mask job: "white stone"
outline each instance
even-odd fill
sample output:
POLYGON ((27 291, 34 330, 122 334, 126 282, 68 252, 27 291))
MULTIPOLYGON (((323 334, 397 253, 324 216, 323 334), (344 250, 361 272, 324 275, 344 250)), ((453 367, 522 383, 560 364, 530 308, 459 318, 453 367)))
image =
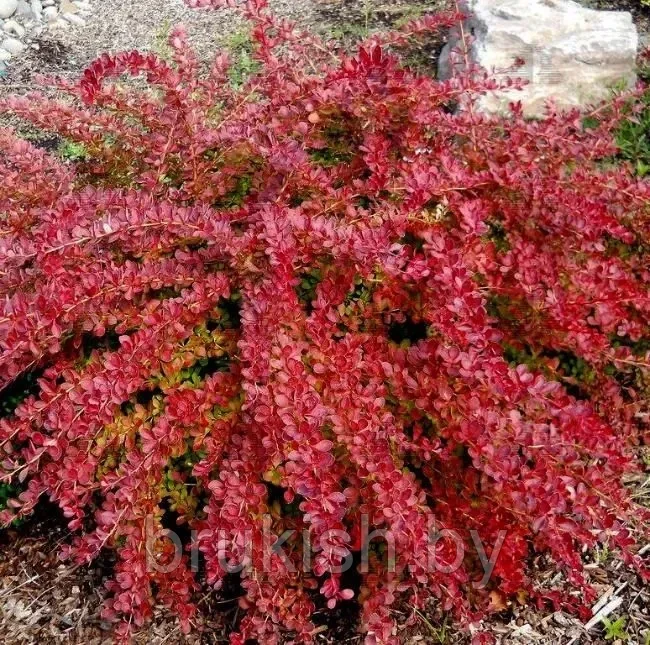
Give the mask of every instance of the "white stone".
POLYGON ((4 62, 8 61, 12 58, 12 54, 9 52, 5 50, 0 48, 0 62, 4 62))
POLYGON ((31 0, 31 9, 34 15, 35 15, 39 20, 43 12, 43 6, 41 0, 31 0))
POLYGON ((0 18, 4 19, 12 16, 15 12, 18 6, 18 0, 0 0, 0 18))
POLYGON ((10 19, 6 20, 3 26, 3 30, 9 33, 14 33, 17 37, 21 38, 25 35, 26 31, 24 27, 14 20, 10 19))
POLYGON ((19 0, 17 7, 16 14, 23 17, 28 18, 32 18, 34 15, 30 5, 26 0, 19 0))
POLYGON ((50 21, 56 19, 58 12, 57 8, 55 7, 48 6, 43 9, 43 16, 44 16, 46 20, 50 21))
POLYGON ((92 5, 81 2, 74 2, 73 4, 77 9, 80 15, 84 16, 88 16, 92 14, 92 5))
MULTIPOLYGON (((638 35, 629 12, 599 11, 585 8, 572 0, 466 0, 465 12, 470 16, 464 26, 465 33, 473 35, 469 53, 471 60, 497 77, 523 78, 529 82, 523 90, 504 90, 481 97, 478 108, 488 113, 506 113, 510 101, 521 101, 526 116, 543 115, 545 103, 550 99, 561 109, 583 106, 609 97, 612 87, 622 84, 629 86, 635 82, 635 61, 638 44, 638 35), (513 69, 516 59, 524 60, 523 66, 513 69)), ((441 54, 439 62, 439 78, 446 79, 462 66, 461 58, 456 54, 460 40, 460 29, 455 29, 441 54)))
POLYGON ((82 26, 86 24, 86 21, 81 17, 75 14, 63 14, 62 17, 70 23, 78 26, 82 26))
POLYGON ((0 48, 4 49, 14 56, 20 54, 26 47, 26 45, 18 39, 10 37, 5 39, 0 42, 0 48))
POLYGON ((79 8, 73 3, 69 0, 62 0, 60 4, 60 12, 63 14, 74 14, 79 12, 79 8))

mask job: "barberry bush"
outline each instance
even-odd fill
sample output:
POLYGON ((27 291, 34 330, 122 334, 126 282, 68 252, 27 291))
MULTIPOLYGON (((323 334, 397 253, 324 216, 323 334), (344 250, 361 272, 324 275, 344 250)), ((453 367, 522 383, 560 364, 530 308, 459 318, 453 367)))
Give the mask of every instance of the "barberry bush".
MULTIPOLYGON (((231 83, 229 55, 219 51, 209 69, 202 70, 181 28, 170 32, 170 60, 137 52, 101 56, 76 83, 58 80, 54 87, 68 99, 36 94, 2 100, 1 108, 65 139, 65 160, 34 146, 7 129, 0 132, 0 387, 6 392, 29 388, 0 418, 1 479, 23 488, 2 513, 2 523, 29 515, 42 497, 59 505, 75 536, 62 555, 86 564, 108 549, 116 558, 105 611, 125 639, 163 603, 189 628, 198 621, 195 593, 199 585, 225 590, 239 577, 241 614, 232 642, 310 642, 322 629, 317 616, 341 603, 358 603, 360 628, 369 643, 395 643, 394 608, 435 604, 468 625, 494 609, 494 594, 575 609, 591 597, 582 555, 601 542, 646 576, 638 546, 647 530, 647 513, 635 505, 622 480, 636 468, 635 450, 647 438, 650 349, 650 185, 626 162, 614 163, 618 123, 634 115, 627 95, 583 114, 549 112, 544 119, 525 120, 517 104, 506 119, 478 114, 474 101, 498 84, 472 66, 443 83, 400 64, 399 47, 458 20, 447 14, 410 21, 398 31, 370 37, 351 55, 272 16, 262 0, 250 0, 241 7, 253 28, 247 77, 231 83), (178 525, 193 531, 200 558, 198 569, 160 532, 178 525), (500 549, 488 583, 469 531, 500 549), (561 587, 545 586, 531 574, 539 554, 563 573, 561 587), (371 546, 367 567, 357 567, 365 530, 384 532, 371 546), (455 532, 467 548, 459 561, 457 540, 432 539, 432 516, 437 537, 455 532), (341 572, 351 553, 358 575, 341 572), (223 562, 243 563, 237 574, 223 562)), ((234 1, 194 0, 190 4, 217 7, 234 1)))

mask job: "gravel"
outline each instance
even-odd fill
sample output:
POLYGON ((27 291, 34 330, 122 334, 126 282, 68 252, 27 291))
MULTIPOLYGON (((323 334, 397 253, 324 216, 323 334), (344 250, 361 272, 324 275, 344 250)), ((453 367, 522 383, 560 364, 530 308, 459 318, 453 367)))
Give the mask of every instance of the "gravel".
MULTIPOLYGON (((165 37, 172 25, 184 24, 201 60, 208 60, 214 51, 227 37, 241 28, 241 21, 234 12, 225 10, 211 11, 190 9, 180 0, 0 0, 0 40, 7 37, 20 40, 21 46, 9 41, 9 49, 0 42, 0 86, 31 86, 36 73, 52 73, 74 78, 93 60, 103 52, 137 49, 159 51, 164 47, 165 37)), ((321 32, 328 32, 339 37, 357 37, 365 28, 389 24, 422 9, 435 10, 443 1, 393 0, 386 2, 379 0, 271 0, 272 9, 277 15, 293 19, 302 25, 309 25, 321 32)), ((632 10, 643 40, 647 43, 650 30, 650 7, 643 7, 638 0, 578 0, 583 4, 594 8, 632 10)), ((425 63, 435 57, 436 51, 426 53, 425 63)))
MULTIPOLYGON (((180 0, 75 0, 74 5, 81 10, 64 13, 64 9, 74 3, 67 0, 31 0, 30 11, 40 15, 47 28, 37 33, 32 32, 28 50, 11 62, 0 76, 0 85, 31 86, 34 75, 38 73, 53 73, 67 77, 77 77, 89 63, 103 53, 137 49, 159 51, 164 48, 166 35, 173 25, 184 24, 201 60, 210 59, 218 45, 244 25, 234 11, 227 10, 211 11, 190 9, 180 0)), ((276 14, 306 23, 313 22, 316 0, 270 0, 276 14)), ((3 3, 9 0, 0 0, 0 11, 3 3)))
MULTIPOLYGON (((42 28, 28 30, 24 41, 28 47, 19 57, 15 57, 0 76, 0 91, 23 91, 33 87, 33 76, 39 73, 54 74, 70 78, 77 78, 85 67, 102 53, 137 49, 160 52, 164 50, 166 37, 171 27, 178 24, 185 26, 201 61, 211 60, 216 48, 244 26, 236 12, 229 10, 198 10, 187 7, 182 0, 18 0, 18 7, 12 18, 20 24, 23 20, 18 20, 21 11, 28 11, 30 16, 40 16, 42 28)), ((276 15, 294 20, 301 26, 309 27, 323 34, 351 42, 369 29, 386 27, 400 20, 440 8, 447 0, 392 0, 388 2, 377 0, 270 0, 271 8, 276 15)), ((434 57, 441 46, 437 41, 420 58, 434 69, 434 57)))

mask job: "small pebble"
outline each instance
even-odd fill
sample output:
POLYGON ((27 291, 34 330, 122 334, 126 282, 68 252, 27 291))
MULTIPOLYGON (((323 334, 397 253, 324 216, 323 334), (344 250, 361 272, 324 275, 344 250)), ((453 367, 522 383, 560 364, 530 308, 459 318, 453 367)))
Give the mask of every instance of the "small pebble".
POLYGON ((18 38, 22 38, 26 32, 25 28, 13 19, 8 19, 10 20, 6 20, 3 26, 4 31, 15 34, 18 38))
POLYGON ((53 20, 57 17, 58 13, 58 11, 56 7, 48 6, 43 9, 43 15, 48 21, 53 20))
POLYGON ((63 18, 72 24, 82 26, 86 24, 86 21, 81 17, 75 14, 69 14, 67 13, 62 15, 63 18))
POLYGON ((0 47, 8 52, 12 55, 17 55, 21 53, 26 47, 24 43, 19 40, 15 38, 6 38, 0 42, 0 47))
POLYGON ((16 11, 18 6, 18 0, 0 0, 0 18, 4 18, 3 19, 11 17, 16 11))
POLYGON ((30 5, 26 0, 19 0, 16 12, 16 15, 22 16, 28 18, 35 16, 30 5))

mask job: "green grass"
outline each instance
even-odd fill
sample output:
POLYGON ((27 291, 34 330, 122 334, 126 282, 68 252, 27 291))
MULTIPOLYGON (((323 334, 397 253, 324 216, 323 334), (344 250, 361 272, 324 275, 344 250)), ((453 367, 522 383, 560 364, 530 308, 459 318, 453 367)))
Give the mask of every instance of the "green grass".
POLYGON ((16 495, 16 489, 12 486, 8 484, 4 483, 0 483, 0 511, 4 510, 7 506, 8 500, 16 495))
POLYGON ((161 58, 168 61, 171 60, 172 54, 172 50, 168 43, 168 40, 172 25, 169 20, 165 19, 161 24, 154 37, 152 48, 155 53, 161 58))
POLYGON ((259 68, 259 63, 253 58, 254 48, 255 46, 249 29, 243 28, 228 36, 223 45, 230 54, 232 58, 232 64, 228 71, 229 83, 236 89, 241 88, 252 75, 256 73, 259 68))
POLYGON ((625 617, 620 617, 615 620, 611 620, 604 618, 601 620, 605 629, 604 639, 608 641, 626 641, 630 638, 625 629, 626 623, 625 617))
MULTIPOLYGON (((640 99, 641 110, 636 114, 631 114, 620 126, 616 134, 616 141, 619 148, 618 159, 629 162, 634 166, 639 177, 646 177, 650 172, 650 89, 640 99)), ((646 82, 650 80, 650 67, 645 67, 638 70, 639 77, 646 82)))
POLYGON ((70 141, 64 141, 59 146, 57 152, 64 160, 73 161, 80 161, 86 159, 88 155, 86 148, 83 143, 81 143, 70 141))

